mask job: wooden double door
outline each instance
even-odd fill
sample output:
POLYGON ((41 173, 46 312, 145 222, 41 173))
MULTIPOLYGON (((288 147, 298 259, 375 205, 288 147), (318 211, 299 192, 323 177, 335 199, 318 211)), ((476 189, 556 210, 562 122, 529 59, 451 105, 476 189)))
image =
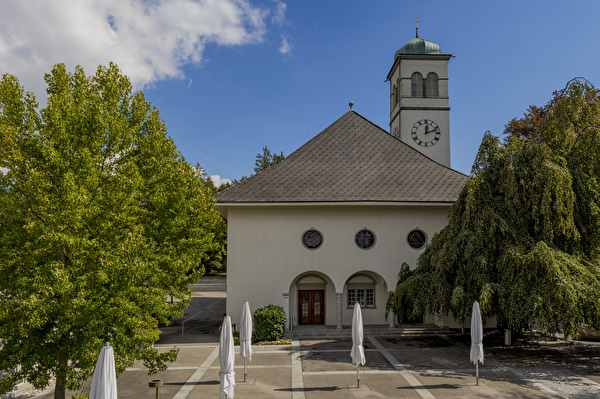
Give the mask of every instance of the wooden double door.
POLYGON ((300 325, 319 325, 324 324, 325 319, 324 314, 324 290, 298 290, 298 319, 300 325))

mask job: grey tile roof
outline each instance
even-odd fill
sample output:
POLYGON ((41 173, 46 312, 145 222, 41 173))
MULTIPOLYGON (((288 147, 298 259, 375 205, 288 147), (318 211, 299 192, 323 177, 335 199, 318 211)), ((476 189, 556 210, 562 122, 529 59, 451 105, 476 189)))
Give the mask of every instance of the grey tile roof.
POLYGON ((349 111, 340 118, 282 161, 217 194, 217 204, 259 202, 318 202, 361 201, 423 202, 452 202, 456 200, 460 191, 467 181, 467 176, 433 161, 353 111, 349 111))

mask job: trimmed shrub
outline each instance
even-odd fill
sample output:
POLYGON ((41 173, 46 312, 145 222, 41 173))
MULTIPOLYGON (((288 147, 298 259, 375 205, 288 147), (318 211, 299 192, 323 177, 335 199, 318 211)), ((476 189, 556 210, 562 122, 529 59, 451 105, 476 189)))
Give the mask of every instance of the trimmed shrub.
POLYGON ((253 325, 255 331, 253 337, 253 342, 274 341, 278 340, 283 337, 287 318, 284 309, 280 306, 270 304, 270 305, 257 309, 253 314, 253 325))

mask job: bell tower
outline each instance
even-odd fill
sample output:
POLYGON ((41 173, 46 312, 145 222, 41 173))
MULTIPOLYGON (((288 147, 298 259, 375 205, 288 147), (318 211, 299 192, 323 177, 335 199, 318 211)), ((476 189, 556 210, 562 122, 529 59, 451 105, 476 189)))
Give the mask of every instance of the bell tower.
POLYGON ((390 84, 390 133, 404 142, 440 164, 450 167, 450 141, 448 79, 448 63, 453 55, 442 53, 438 44, 419 38, 418 25, 416 26, 416 38, 406 44, 395 53, 393 65, 387 77, 390 84))

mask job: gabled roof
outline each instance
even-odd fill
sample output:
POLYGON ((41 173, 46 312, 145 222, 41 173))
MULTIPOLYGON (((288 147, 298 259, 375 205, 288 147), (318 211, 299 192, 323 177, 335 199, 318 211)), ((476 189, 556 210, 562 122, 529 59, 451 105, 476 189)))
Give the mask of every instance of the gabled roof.
POLYGON ((349 111, 335 122, 280 162, 230 187, 217 195, 217 205, 224 206, 235 203, 321 202, 362 202, 366 201, 389 202, 454 202, 467 180, 467 176, 432 160, 353 111, 349 111))

